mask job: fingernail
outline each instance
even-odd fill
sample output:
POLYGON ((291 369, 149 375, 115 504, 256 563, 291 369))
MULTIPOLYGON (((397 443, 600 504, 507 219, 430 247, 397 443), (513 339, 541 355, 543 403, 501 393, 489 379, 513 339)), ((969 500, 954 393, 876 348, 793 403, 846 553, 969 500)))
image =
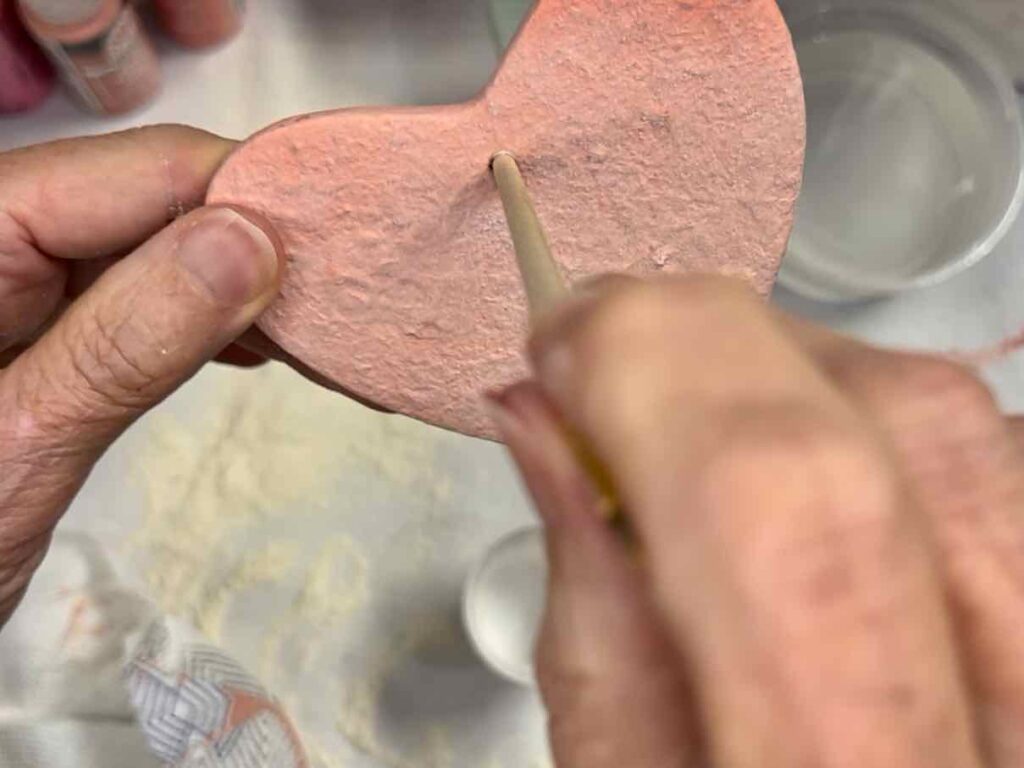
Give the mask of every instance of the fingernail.
POLYGON ((217 303, 229 306, 243 306, 267 293, 277 282, 279 263, 276 247, 265 231, 238 212, 229 208, 203 209, 191 215, 198 219, 183 233, 178 250, 179 263, 192 277, 217 303))

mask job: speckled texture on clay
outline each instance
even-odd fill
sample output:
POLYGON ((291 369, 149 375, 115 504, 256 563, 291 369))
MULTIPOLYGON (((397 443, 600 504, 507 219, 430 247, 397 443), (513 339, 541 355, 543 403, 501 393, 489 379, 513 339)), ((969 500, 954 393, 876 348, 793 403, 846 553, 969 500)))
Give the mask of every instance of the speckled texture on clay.
POLYGON ((279 230, 289 261, 280 297, 263 316, 258 325, 286 350, 341 386, 403 414, 471 435, 493 436, 480 394, 526 375, 522 351, 527 324, 526 307, 499 199, 488 171, 489 157, 501 147, 515 152, 555 253, 570 280, 613 270, 637 273, 712 271, 742 276, 764 294, 771 288, 789 232, 802 169, 805 126, 801 86, 789 35, 773 0, 539 0, 491 83, 472 102, 434 107, 347 109, 290 119, 258 134, 233 153, 212 183, 208 202, 237 204, 266 215, 279 230))

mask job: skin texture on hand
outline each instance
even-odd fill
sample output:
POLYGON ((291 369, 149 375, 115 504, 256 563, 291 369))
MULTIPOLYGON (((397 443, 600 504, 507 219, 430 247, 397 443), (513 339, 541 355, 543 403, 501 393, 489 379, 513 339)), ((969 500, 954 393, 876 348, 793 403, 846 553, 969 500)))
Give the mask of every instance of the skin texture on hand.
POLYGON ((1010 768, 1024 763, 1024 459, 1018 421, 1002 417, 991 396, 971 371, 941 359, 874 349, 785 316, 726 279, 691 278, 653 282, 617 281, 587 292, 542 325, 530 348, 536 379, 493 397, 494 416, 546 522, 552 569, 548 610, 538 653, 541 688, 551 712, 552 740, 559 768, 856 766, 860 768, 1010 768), (585 438, 610 471, 640 545, 637 557, 596 520, 596 495, 565 442, 565 423, 585 438))
MULTIPOLYGON (((100 455, 124 429, 232 343, 273 299, 280 280, 279 245, 264 221, 249 213, 228 208, 196 208, 202 201, 210 178, 232 144, 211 134, 176 126, 162 126, 99 137, 56 142, 0 155, 0 358, 6 366, 0 369, 0 624, 11 614, 45 552, 51 532, 100 455)), ((227 353, 248 364, 256 360, 234 348, 227 353)))

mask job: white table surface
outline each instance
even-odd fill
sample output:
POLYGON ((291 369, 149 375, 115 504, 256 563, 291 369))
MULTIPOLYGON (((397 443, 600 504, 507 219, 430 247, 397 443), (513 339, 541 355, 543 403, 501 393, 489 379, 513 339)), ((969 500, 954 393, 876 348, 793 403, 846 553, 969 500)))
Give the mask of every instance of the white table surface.
MULTIPOLYGON (((128 432, 99 465, 65 520, 66 528, 87 531, 112 549, 127 580, 141 584, 166 610, 184 614, 259 675, 290 706, 318 765, 462 768, 532 768, 547 765, 542 713, 534 694, 498 680, 475 659, 461 632, 458 608, 462 578, 474 558, 499 535, 534 519, 501 448, 395 417, 381 416, 316 388, 279 366, 252 373, 211 367, 128 432)), ((211 53, 184 53, 164 46, 166 88, 154 105, 125 118, 101 120, 81 113, 60 96, 29 116, 0 119, 0 149, 56 138, 166 121, 187 123, 240 138, 281 117, 341 105, 445 102, 470 96, 487 80, 497 61, 485 3, 472 0, 255 0, 242 37, 211 53)), ((1024 326, 1024 223, 1020 223, 994 254, 973 270, 939 287, 885 301, 834 309, 809 304, 779 290, 778 302, 862 337, 889 344, 945 349, 983 347, 1024 326)), ((1024 358, 1010 358, 986 371, 1004 403, 1024 410, 1024 358)))

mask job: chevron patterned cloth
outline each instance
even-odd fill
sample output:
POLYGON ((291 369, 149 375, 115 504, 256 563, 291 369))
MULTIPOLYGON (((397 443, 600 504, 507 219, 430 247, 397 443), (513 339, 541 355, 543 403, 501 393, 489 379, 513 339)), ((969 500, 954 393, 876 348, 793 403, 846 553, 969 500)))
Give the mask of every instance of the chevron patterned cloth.
POLYGON ((176 768, 305 768, 307 763, 300 741, 289 719, 270 694, 234 661, 219 650, 196 638, 190 627, 172 619, 163 619, 149 628, 136 648, 126 668, 126 677, 130 700, 151 750, 167 765, 176 768))
POLYGON ((84 535, 59 533, 22 606, 0 635, 0 765, 4 768, 288 768, 307 768, 308 762, 298 734, 276 699, 236 661, 201 637, 188 622, 160 614, 152 603, 120 581, 99 543, 84 535))

